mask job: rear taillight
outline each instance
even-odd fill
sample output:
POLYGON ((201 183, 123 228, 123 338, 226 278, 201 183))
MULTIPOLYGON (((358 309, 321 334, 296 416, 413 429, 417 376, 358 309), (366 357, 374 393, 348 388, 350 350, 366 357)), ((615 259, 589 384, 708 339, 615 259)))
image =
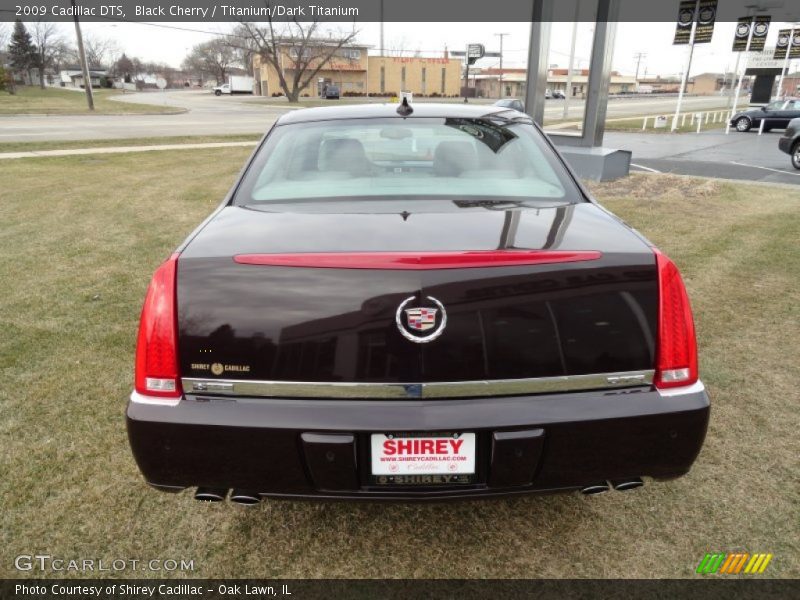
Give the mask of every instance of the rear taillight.
POLYGON ((675 264, 657 249, 655 251, 659 285, 659 326, 656 359, 655 387, 662 389, 689 385, 696 382, 698 378, 697 347, 693 319, 690 304, 682 278, 675 264))
POLYGON ((182 395, 178 365, 176 302, 176 277, 178 254, 174 254, 156 270, 149 285, 142 310, 137 341, 135 375, 135 388, 138 393, 149 396, 177 399, 182 395))

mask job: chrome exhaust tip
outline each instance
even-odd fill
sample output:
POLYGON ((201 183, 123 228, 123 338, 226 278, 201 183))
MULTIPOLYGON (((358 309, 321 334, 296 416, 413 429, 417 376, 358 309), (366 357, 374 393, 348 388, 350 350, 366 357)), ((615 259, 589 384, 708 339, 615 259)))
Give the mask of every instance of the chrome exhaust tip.
POLYGON ((209 502, 220 502, 224 500, 228 492, 228 489, 207 488, 203 487, 198 487, 194 496, 195 500, 209 502))
POLYGON ((583 487, 580 491, 582 495, 596 495, 608 492, 610 489, 609 485, 605 482, 601 482, 594 484, 583 487))
POLYGON ((258 504, 261 500, 260 496, 257 492, 253 492, 244 490, 233 490, 230 497, 230 501, 242 505, 250 506, 258 504))
POLYGON ((633 479, 617 480, 610 481, 612 486, 615 491, 625 491, 641 487, 645 484, 644 483, 641 478, 631 478, 633 479))

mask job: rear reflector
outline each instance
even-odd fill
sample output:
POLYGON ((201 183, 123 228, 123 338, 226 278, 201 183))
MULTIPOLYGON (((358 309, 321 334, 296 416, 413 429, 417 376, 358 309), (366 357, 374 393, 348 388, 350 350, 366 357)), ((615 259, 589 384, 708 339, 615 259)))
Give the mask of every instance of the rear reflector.
POLYGON ((176 318, 176 275, 178 254, 174 254, 157 269, 149 286, 141 314, 136 353, 135 390, 142 395, 169 398, 180 398, 182 394, 178 366, 176 318))
POLYGON ((315 268, 400 270, 418 270, 451 269, 546 264, 598 260, 603 255, 597 251, 493 250, 489 251, 419 252, 362 252, 328 253, 254 254, 236 255, 233 260, 240 264, 252 265, 315 268))
POLYGON ((692 313, 687 293, 678 269, 672 261, 655 248, 659 287, 659 326, 656 356, 656 372, 654 382, 656 387, 662 389, 690 385, 696 382, 698 378, 697 347, 692 313))

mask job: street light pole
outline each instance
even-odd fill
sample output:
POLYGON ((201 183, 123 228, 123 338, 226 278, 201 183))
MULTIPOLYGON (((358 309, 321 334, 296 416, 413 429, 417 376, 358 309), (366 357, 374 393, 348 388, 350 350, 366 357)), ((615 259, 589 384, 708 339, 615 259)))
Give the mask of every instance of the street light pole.
POLYGON ((569 115, 569 104, 572 93, 572 79, 574 67, 576 39, 577 37, 577 31, 580 13, 580 0, 576 0, 573 24, 568 67, 566 80, 562 118, 566 120, 569 115))
POLYGON ((730 109, 733 98, 734 90, 737 83, 737 79, 739 70, 741 56, 742 52, 737 52, 736 63, 732 75, 732 80, 730 84, 730 91, 726 104, 726 109, 730 109))
POLYGON ((380 49, 379 56, 382 57, 384 56, 384 0, 380 0, 379 10, 380 12, 379 19, 380 17, 380 49))
POLYGON ((73 11, 79 57, 80 60, 88 109, 94 112, 94 106, 91 81, 85 54, 81 30, 79 22, 78 11, 76 5, 76 0, 71 0, 71 4, 73 11))
POLYGON ((730 120, 736 112, 739 97, 741 92, 744 76, 746 73, 753 33, 755 25, 755 19, 752 18, 753 12, 752 8, 748 9, 750 19, 747 43, 744 51, 745 57, 743 71, 741 77, 737 72, 736 76, 739 78, 735 94, 733 100, 733 104, 726 128, 726 134, 728 134, 730 129, 730 120))
POLYGON ((495 33, 494 35, 499 37, 500 39, 499 76, 499 97, 501 98, 504 96, 502 87, 503 85, 503 38, 510 34, 506 33, 495 33))

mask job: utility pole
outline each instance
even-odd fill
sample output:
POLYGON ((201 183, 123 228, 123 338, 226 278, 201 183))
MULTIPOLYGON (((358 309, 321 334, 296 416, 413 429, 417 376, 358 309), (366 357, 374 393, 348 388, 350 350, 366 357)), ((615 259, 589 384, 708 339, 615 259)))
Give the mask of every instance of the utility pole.
POLYGON ((71 0, 71 5, 73 9, 75 28, 76 31, 77 45, 84 83, 84 87, 87 101, 88 109, 94 112, 94 106, 91 81, 85 54, 81 30, 79 22, 78 12, 76 5, 76 0, 71 0))
POLYGON ((634 58, 637 60, 636 65, 636 73, 635 77, 638 83, 639 74, 640 67, 640 63, 642 59, 647 57, 647 53, 639 52, 634 55, 634 58))
POLYGON ((499 69, 499 96, 500 98, 504 97, 503 88, 503 38, 510 34, 506 33, 495 33, 494 35, 500 37, 500 46, 499 69))

